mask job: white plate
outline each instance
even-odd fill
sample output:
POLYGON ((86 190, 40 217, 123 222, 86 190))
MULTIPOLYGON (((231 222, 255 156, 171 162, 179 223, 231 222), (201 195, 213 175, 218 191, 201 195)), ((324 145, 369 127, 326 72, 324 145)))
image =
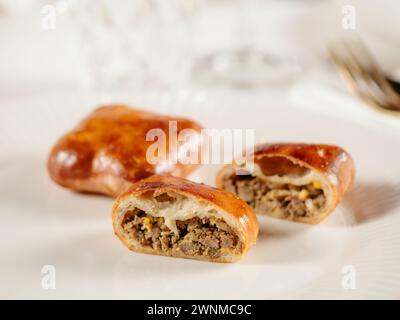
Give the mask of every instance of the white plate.
MULTIPOLYGON (((258 140, 320 142, 339 144, 353 155, 357 168, 357 186, 324 222, 317 227, 260 217, 261 227, 258 242, 240 262, 233 264, 218 264, 139 254, 128 251, 112 233, 110 211, 113 201, 105 197, 75 194, 54 184, 48 177, 45 164, 48 151, 57 138, 90 110, 93 105, 77 98, 65 96, 51 96, 41 99, 3 103, 0 113, 0 261, 0 298, 230 298, 244 299, 293 298, 400 298, 400 154, 399 150, 400 133, 392 128, 340 118, 335 118, 277 103, 280 97, 267 96, 263 98, 247 95, 206 98, 203 94, 171 96, 150 94, 131 100, 160 112, 189 116, 212 128, 255 128, 258 140), (55 266, 56 289, 44 289, 42 268, 47 265, 55 266)), ((195 173, 194 178, 213 185, 217 166, 204 166, 195 173)))

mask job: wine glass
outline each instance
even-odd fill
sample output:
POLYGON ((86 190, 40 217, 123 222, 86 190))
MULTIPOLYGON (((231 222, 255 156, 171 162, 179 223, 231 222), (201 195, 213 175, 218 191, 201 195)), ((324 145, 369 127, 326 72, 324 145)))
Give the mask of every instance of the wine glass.
MULTIPOLYGON (((242 88, 252 88, 262 85, 285 81, 300 72, 302 68, 296 55, 283 53, 276 49, 274 43, 269 43, 269 47, 262 46, 258 40, 263 37, 263 33, 267 37, 272 34, 276 37, 279 36, 280 28, 284 29, 285 25, 294 14, 298 7, 293 1, 285 1, 269 0, 263 1, 236 0, 228 2, 230 6, 234 6, 234 24, 232 28, 235 40, 231 48, 209 53, 201 57, 196 61, 193 73, 195 80, 204 83, 213 84, 225 84, 242 88), (261 28, 263 18, 272 20, 267 25, 267 30, 261 28), (263 13, 270 13, 264 17, 263 13)), ((209 10, 214 1, 208 0, 207 5, 209 10)))

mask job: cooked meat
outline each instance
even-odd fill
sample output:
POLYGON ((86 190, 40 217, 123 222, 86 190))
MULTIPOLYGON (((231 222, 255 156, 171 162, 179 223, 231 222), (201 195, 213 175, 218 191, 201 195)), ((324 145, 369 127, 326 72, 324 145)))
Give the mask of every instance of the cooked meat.
POLYGON ((278 184, 250 175, 243 176, 232 176, 224 180, 224 189, 231 190, 250 205, 257 213, 266 213, 280 215, 289 219, 294 216, 312 216, 318 214, 325 205, 326 199, 322 189, 317 185, 312 183, 300 186, 289 184, 278 184))
POLYGON ((168 228, 164 223, 164 218, 151 216, 142 211, 136 209, 126 214, 122 224, 124 231, 128 234, 129 238, 134 239, 139 242, 142 246, 148 246, 157 250, 161 249, 164 251, 182 251, 184 254, 193 256, 198 255, 206 255, 215 258, 219 257, 223 249, 227 249, 235 251, 239 251, 241 245, 238 236, 234 234, 232 229, 222 220, 211 217, 201 219, 197 217, 186 220, 177 220, 176 224, 179 231, 179 235, 177 235, 168 228))

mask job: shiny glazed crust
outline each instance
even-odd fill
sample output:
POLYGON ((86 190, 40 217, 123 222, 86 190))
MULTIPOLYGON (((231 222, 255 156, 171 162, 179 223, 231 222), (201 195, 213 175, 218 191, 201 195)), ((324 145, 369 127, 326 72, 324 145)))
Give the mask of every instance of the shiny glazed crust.
MULTIPOLYGON (((287 165, 288 163, 309 169, 317 174, 325 183, 327 187, 327 205, 323 213, 313 217, 295 217, 293 220, 301 222, 314 224, 318 223, 327 217, 335 208, 345 194, 353 185, 355 178, 355 170, 354 163, 350 155, 344 150, 338 146, 317 144, 277 143, 275 144, 264 144, 256 146, 254 152, 254 162, 260 169, 263 174, 268 175, 273 171, 278 171, 284 174, 289 169, 287 165), (282 162, 274 163, 274 169, 263 160, 267 158, 273 158, 277 159, 282 158, 282 162)), ((216 182, 217 186, 223 188, 223 180, 225 176, 235 174, 235 169, 240 166, 234 163, 225 166, 217 173, 216 182)))
MULTIPOLYGON (((55 182, 64 187, 81 192, 99 193, 114 197, 129 187, 132 183, 157 173, 167 173, 183 177, 187 176, 195 169, 196 165, 184 165, 180 163, 170 166, 152 165, 146 159, 146 150, 156 141, 146 141, 146 135, 149 130, 156 128, 162 129, 166 134, 168 151, 169 120, 176 120, 178 134, 184 129, 192 129, 200 134, 201 126, 191 120, 160 115, 130 108, 123 105, 111 105, 97 108, 86 118, 80 122, 76 128, 63 136, 52 149, 48 158, 48 169, 50 176, 55 182)), ((197 139, 195 147, 201 148, 201 139, 197 139)))
POLYGON ((112 211, 112 217, 114 232, 123 243, 131 250, 139 252, 162 255, 167 255, 162 250, 157 251, 153 249, 131 244, 128 241, 123 235, 120 224, 126 211, 127 204, 132 200, 137 200, 143 197, 154 197, 155 194, 160 194, 166 192, 173 192, 185 196, 194 201, 199 201, 216 209, 227 223, 231 226, 233 226, 244 246, 240 255, 232 255, 219 259, 214 259, 204 256, 200 256, 194 257, 179 253, 172 254, 172 256, 178 257, 221 262, 232 262, 238 260, 244 255, 251 245, 255 244, 259 229, 259 225, 256 216, 250 207, 243 201, 233 194, 226 191, 190 181, 185 179, 172 176, 165 176, 155 175, 136 183, 118 197, 115 202, 112 211))

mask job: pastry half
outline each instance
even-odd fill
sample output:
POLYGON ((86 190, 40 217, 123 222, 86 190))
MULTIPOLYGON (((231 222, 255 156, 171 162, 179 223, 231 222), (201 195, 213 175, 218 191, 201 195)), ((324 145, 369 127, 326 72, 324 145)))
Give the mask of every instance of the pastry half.
POLYGON ((352 186, 355 176, 355 170, 353 161, 349 154, 339 147, 330 145, 280 143, 282 144, 264 144, 255 147, 254 156, 254 168, 251 172, 245 168, 245 164, 230 164, 223 167, 217 175, 217 186, 236 194, 250 205, 257 214, 263 214, 278 218, 314 224, 320 222, 332 212, 345 194, 352 186))
POLYGON ((130 250, 145 253, 219 262, 232 262, 240 259, 255 242, 258 232, 258 222, 255 214, 247 204, 231 193, 202 184, 195 183, 178 177, 156 175, 136 183, 117 198, 112 211, 113 228, 116 235, 130 250))
POLYGON ((177 140, 174 146, 177 155, 183 154, 189 150, 196 155, 196 150, 200 150, 202 144, 201 131, 201 126, 195 122, 187 119, 160 115, 132 108, 122 105, 112 105, 101 107, 95 110, 72 130, 64 135, 51 150, 48 160, 48 170, 51 178, 60 185, 76 191, 104 194, 115 197, 132 184, 140 179, 148 177, 154 174, 170 174, 185 177, 191 173, 196 167, 195 161, 187 164, 182 161, 168 161, 173 149, 170 138, 174 139, 171 133, 171 123, 177 127, 173 134, 178 136, 184 130, 192 134, 190 139, 182 142, 177 140), (147 134, 153 129, 165 133, 165 148, 155 148, 154 154, 162 160, 157 162, 148 161, 147 154, 149 147, 157 143, 157 137, 152 140, 147 138, 147 134))

